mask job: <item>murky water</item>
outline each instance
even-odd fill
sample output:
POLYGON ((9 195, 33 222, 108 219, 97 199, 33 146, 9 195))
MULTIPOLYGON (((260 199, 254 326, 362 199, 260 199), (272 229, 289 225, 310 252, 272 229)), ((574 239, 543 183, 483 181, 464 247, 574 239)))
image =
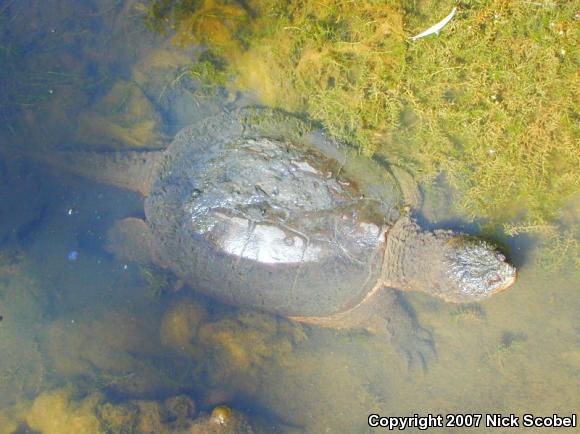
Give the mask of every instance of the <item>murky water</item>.
MULTIPOLYGON (((452 306, 423 294, 408 293, 403 296, 419 322, 433 337, 436 348, 425 369, 411 369, 384 337, 303 326, 273 316, 224 306, 196 294, 164 270, 116 260, 106 249, 106 232, 119 218, 143 216, 142 199, 136 194, 99 184, 44 163, 58 149, 161 149, 169 143, 178 129, 217 111, 227 101, 195 97, 184 73, 196 50, 178 47, 143 26, 144 9, 138 1, 4 0, 0 4, 0 280, 0 433, 179 432, 180 413, 163 400, 183 394, 195 402, 197 408, 185 416, 202 418, 217 405, 226 405, 242 412, 265 432, 360 433, 371 431, 366 419, 370 413, 393 416, 468 414, 571 415, 580 408, 580 335, 577 269, 549 274, 535 264, 534 240, 524 237, 501 239, 520 270, 517 286, 478 305, 452 306)), ((446 205, 447 196, 430 192, 421 213, 425 224, 438 227, 462 226, 446 205)), ((437 432, 473 432, 474 428, 438 428, 437 432)), ((570 213, 577 212, 577 203, 572 203, 570 213)))

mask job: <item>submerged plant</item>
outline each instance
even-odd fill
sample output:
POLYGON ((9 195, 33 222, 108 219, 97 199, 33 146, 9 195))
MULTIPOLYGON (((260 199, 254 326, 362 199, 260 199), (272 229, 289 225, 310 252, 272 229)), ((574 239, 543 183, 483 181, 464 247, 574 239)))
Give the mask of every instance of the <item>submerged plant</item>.
POLYGON ((466 321, 477 322, 485 320, 486 314, 482 307, 479 304, 471 303, 469 304, 462 304, 458 306, 455 310, 450 313, 452 320, 457 323, 466 321))
POLYGON ((210 96, 217 94, 218 90, 226 86, 228 82, 228 73, 226 69, 226 65, 217 58, 208 53, 204 53, 197 62, 193 64, 189 70, 189 75, 195 79, 196 79, 199 84, 200 88, 199 90, 202 94, 210 96))
POLYGON ((165 294, 170 291, 175 282, 172 281, 172 277, 166 272, 156 267, 148 265, 140 265, 139 270, 140 274, 147 284, 147 297, 154 301, 159 301, 163 296, 165 294))
POLYGON ((580 227, 577 223, 573 223, 568 227, 562 227, 557 224, 542 224, 525 223, 521 224, 510 224, 506 225, 505 233, 512 236, 515 235, 528 234, 537 237, 540 247, 537 254, 536 261, 542 270, 548 273, 555 273, 565 270, 571 270, 576 273, 579 273, 580 267, 580 227))
MULTIPOLYGON (((554 8, 535 7, 527 2, 496 1, 463 1, 456 17, 442 37, 423 40, 409 46, 404 86, 408 91, 405 96, 405 106, 416 116, 416 122, 398 131, 398 138, 415 150, 422 169, 428 172, 445 171, 450 182, 461 191, 461 206, 468 215, 488 217, 501 222, 525 218, 537 224, 553 219, 565 202, 580 186, 580 152, 578 146, 578 113, 577 60, 573 55, 573 22, 576 11, 571 2, 554 8)), ((413 28, 417 27, 420 16, 436 14, 435 2, 422 9, 409 8, 407 16, 413 28)))
POLYGON ((483 361, 492 362, 503 368, 512 354, 522 347, 527 340, 527 336, 523 333, 506 331, 502 335, 498 344, 492 349, 486 352, 483 358, 483 361))
MULTIPOLYGON (((69 117, 85 103, 87 96, 95 92, 97 87, 109 79, 106 67, 99 67, 93 73, 89 59, 77 52, 77 44, 86 47, 94 42, 88 40, 86 33, 87 23, 83 19, 67 21, 64 16, 58 19, 67 22, 66 31, 58 31, 54 28, 47 28, 47 22, 40 23, 40 14, 24 2, 6 1, 0 7, 0 120, 3 128, 0 140, 13 144, 37 146, 41 136, 43 141, 52 136, 47 130, 51 128, 58 129, 65 136, 65 132, 73 122, 69 122, 69 117), (63 124, 56 126, 55 121, 63 124)), ((50 26, 56 26, 52 20, 50 26)), ((61 142, 60 138, 54 141, 61 142)))

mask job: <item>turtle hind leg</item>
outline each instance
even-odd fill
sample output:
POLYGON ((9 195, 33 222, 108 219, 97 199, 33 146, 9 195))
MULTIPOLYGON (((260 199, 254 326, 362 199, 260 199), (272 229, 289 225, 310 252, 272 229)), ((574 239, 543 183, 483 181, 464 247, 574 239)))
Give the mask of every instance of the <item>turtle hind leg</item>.
POLYGON ((141 219, 131 217, 116 222, 107 234, 106 249, 118 259, 136 262, 143 264, 156 262, 153 252, 153 242, 150 230, 146 222, 141 219))
POLYGON ((410 369, 420 368, 425 370, 431 357, 435 356, 435 347, 433 339, 430 333, 419 325, 413 313, 401 300, 398 292, 390 288, 377 288, 364 299, 361 303, 349 310, 327 317, 318 318, 308 317, 294 317, 293 319, 303 322, 338 329, 364 329, 372 333, 388 336, 391 342, 404 357, 410 369))

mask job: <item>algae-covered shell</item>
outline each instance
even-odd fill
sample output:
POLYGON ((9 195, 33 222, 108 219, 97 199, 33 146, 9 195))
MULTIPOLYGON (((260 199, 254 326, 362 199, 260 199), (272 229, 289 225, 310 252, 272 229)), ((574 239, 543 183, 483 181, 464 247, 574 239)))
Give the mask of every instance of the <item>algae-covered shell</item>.
POLYGON ((160 261, 183 276, 195 289, 232 304, 255 307, 284 315, 323 316, 345 310, 359 303, 378 281, 382 266, 385 232, 394 220, 402 203, 399 185, 390 173, 367 158, 359 158, 354 151, 308 131, 308 126, 291 117, 264 111, 244 111, 215 117, 193 125, 178 134, 158 164, 156 178, 145 204, 145 210, 160 261))

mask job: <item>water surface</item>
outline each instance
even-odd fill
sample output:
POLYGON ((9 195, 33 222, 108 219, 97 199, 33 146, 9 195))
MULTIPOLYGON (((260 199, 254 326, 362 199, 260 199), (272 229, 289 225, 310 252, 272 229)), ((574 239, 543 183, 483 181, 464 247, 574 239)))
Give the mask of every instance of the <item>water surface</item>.
MULTIPOLYGON (((72 415, 88 425, 105 402, 122 403, 131 400, 161 400, 181 393, 192 397, 202 414, 223 403, 287 432, 365 433, 369 413, 393 416, 463 413, 568 415, 579 409, 580 327, 577 270, 566 269, 550 274, 534 262, 536 240, 522 236, 508 239, 499 234, 491 235, 504 244, 520 270, 517 286, 478 305, 459 307, 417 293, 404 295, 417 320, 433 336, 437 350, 424 369, 411 369, 384 337, 303 326, 260 313, 224 306, 196 294, 165 271, 116 260, 106 249, 106 233, 116 220, 129 216, 143 216, 142 200, 137 194, 106 186, 42 163, 56 149, 160 149, 167 145, 177 130, 200 118, 223 109, 229 100, 193 97, 195 87, 183 75, 196 53, 196 48, 179 48, 143 27, 144 6, 134 1, 3 0, 0 4, 0 181, 0 432, 31 432, 26 422, 39 432, 62 433, 71 428, 72 415), (101 393, 99 405, 90 405, 88 399, 101 393)), ((479 230, 450 212, 447 193, 436 195, 429 191, 420 218, 432 227, 459 227, 471 232, 479 230)), ((571 213, 577 213, 577 203, 570 204, 571 213)))

